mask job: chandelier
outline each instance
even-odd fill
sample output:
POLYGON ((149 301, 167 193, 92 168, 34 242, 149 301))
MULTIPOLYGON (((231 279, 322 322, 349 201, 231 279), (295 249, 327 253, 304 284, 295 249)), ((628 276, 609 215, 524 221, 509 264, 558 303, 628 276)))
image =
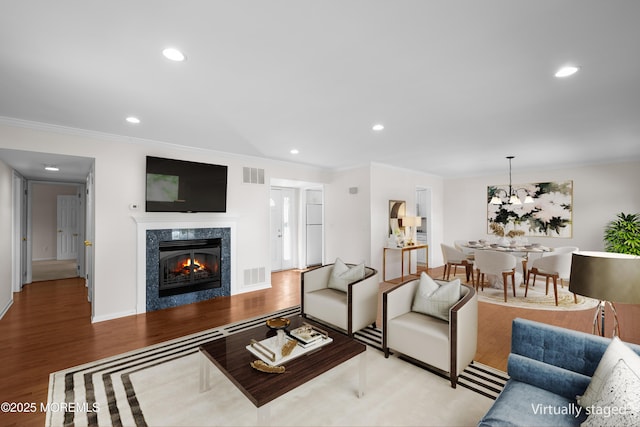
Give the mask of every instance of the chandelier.
MULTIPOLYGON (((526 189, 522 188, 515 189, 512 187, 511 166, 511 161, 515 156, 508 156, 506 157, 509 161, 509 188, 508 192, 500 188, 496 189, 492 198, 489 204, 497 205, 501 205, 504 203, 501 197, 498 196, 498 193, 501 192, 505 193, 506 203, 512 205, 522 205, 523 203, 517 193, 520 190, 524 190, 526 194, 526 189)), ((527 192, 524 202, 525 204, 534 203, 533 199, 527 192)))

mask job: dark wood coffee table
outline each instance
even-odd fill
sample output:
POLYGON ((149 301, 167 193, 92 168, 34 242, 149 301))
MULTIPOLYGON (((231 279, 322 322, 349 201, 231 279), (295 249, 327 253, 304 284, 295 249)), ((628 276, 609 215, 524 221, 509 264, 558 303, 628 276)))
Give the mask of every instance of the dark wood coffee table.
MULTIPOLYGON (((218 339, 200 346, 201 359, 200 364, 200 392, 210 389, 209 381, 211 362, 257 407, 258 424, 268 424, 270 416, 270 402, 301 385, 352 358, 359 355, 359 382, 358 397, 363 396, 366 385, 366 345, 335 331, 328 333, 333 342, 285 363, 286 374, 265 373, 254 370, 249 364, 258 358, 246 349, 252 338, 259 341, 274 335, 274 331, 263 325, 218 339)), ((291 323, 288 329, 293 329, 305 322, 327 329, 299 316, 290 317, 291 323)))

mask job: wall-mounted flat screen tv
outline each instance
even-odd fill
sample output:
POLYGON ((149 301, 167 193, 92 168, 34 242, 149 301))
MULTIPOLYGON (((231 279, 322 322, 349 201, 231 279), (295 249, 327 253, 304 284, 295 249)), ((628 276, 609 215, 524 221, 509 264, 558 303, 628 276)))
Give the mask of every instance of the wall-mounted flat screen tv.
POLYGON ((146 212, 226 212, 227 188, 227 166, 147 156, 146 161, 146 212))

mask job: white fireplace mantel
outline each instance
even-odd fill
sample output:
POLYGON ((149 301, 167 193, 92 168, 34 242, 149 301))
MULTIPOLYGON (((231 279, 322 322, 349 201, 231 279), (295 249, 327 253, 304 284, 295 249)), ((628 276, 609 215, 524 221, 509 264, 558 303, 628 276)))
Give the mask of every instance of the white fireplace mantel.
POLYGON ((230 274, 230 289, 231 295, 238 294, 235 263, 236 255, 236 218, 225 214, 221 215, 201 213, 163 213, 161 214, 151 214, 131 215, 137 226, 137 240, 136 257, 137 261, 136 296, 136 313, 138 314, 146 312, 146 236, 148 230, 169 229, 221 228, 230 228, 230 255, 231 259, 230 274))

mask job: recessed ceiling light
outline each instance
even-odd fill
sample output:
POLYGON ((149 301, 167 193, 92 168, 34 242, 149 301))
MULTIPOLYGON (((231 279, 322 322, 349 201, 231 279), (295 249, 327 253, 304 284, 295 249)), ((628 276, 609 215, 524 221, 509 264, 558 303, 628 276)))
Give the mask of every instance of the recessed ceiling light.
POLYGON ((132 116, 130 116, 126 118, 126 121, 133 124, 138 124, 140 123, 140 119, 136 117, 132 116))
POLYGON ((291 148, 290 153, 296 155, 294 154, 299 154, 299 150, 297 149, 292 149, 291 148))
POLYGON ((172 48, 165 48, 162 52, 165 57, 170 60, 180 62, 185 60, 186 58, 184 54, 180 51, 178 49, 172 48))
POLYGON ((59 168, 56 166, 50 165, 46 165, 45 168, 45 170, 50 171, 59 171, 59 168))
POLYGON ((372 131, 373 130, 378 132, 383 130, 384 128, 385 127, 381 124, 376 124, 372 127, 372 131))
POLYGON ((555 74, 556 77, 561 77, 559 78, 571 76, 576 73, 579 69, 579 67, 575 66, 564 66, 559 69, 555 74))

